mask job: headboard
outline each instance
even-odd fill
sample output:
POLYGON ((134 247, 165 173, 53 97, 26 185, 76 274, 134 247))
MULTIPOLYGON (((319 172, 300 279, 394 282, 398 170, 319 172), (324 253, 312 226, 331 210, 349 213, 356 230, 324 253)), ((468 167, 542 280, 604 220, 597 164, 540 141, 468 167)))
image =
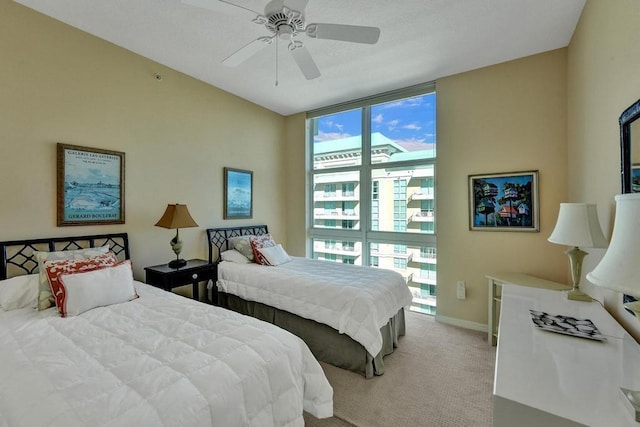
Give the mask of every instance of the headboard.
POLYGON ((40 251, 61 251, 103 246, 108 244, 119 260, 130 259, 130 254, 127 233, 116 233, 114 234, 105 234, 84 236, 44 238, 23 240, 5 241, 0 242, 0 253, 2 258, 0 264, 0 280, 20 275, 37 273, 38 263, 33 252, 40 251))
POLYGON ((263 235, 268 233, 268 229, 267 225, 255 225, 253 226, 227 227, 228 228, 212 228, 205 230, 207 231, 209 254, 209 262, 219 261, 220 253, 231 248, 228 247, 228 239, 232 237, 248 235, 263 235))

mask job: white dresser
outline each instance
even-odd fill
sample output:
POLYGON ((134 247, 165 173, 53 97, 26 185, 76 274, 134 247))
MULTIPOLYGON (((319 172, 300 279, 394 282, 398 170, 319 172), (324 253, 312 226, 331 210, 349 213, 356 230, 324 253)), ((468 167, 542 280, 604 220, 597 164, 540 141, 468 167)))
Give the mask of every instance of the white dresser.
POLYGON ((630 407, 622 395, 620 388, 640 389, 640 347, 598 302, 584 302, 567 300, 563 292, 504 284, 502 288, 502 299, 494 383, 493 401, 494 409, 493 414, 494 426, 502 427, 575 426, 584 425, 597 427, 640 426, 635 420, 630 407), (591 320, 607 339, 603 342, 545 331, 534 326, 529 309, 553 314, 591 320))

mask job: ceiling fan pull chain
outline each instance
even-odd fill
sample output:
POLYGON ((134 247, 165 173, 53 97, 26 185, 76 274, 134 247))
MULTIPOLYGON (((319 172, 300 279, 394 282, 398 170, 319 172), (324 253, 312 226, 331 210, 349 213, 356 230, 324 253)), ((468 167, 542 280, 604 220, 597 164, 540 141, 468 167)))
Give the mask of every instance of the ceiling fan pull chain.
POLYGON ((278 39, 279 38, 275 37, 275 41, 276 49, 275 48, 276 56, 276 66, 275 70, 276 72, 275 83, 275 87, 278 87, 278 39))

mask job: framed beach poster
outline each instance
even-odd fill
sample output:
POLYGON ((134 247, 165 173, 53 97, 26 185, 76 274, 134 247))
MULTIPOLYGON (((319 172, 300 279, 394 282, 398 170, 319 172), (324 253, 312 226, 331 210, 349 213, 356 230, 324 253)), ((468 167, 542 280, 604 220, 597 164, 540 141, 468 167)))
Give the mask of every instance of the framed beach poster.
POLYGON ((125 169, 125 153, 121 152, 57 143, 57 226, 116 224, 125 224, 124 195, 125 169))
POLYGON ((253 174, 251 171, 224 167, 224 206, 223 219, 241 219, 252 218, 252 178, 253 174))
POLYGON ((496 231, 522 231, 539 232, 538 170, 519 172, 486 174, 469 176, 469 230, 496 231))

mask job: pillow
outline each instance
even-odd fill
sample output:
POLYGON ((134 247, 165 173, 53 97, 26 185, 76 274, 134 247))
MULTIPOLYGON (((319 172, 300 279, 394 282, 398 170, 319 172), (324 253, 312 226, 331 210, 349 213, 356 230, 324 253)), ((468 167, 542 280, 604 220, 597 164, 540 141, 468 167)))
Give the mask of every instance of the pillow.
POLYGON ((85 259, 109 252, 109 245, 99 247, 74 250, 49 252, 39 251, 35 251, 34 254, 38 262, 39 280, 39 288, 36 309, 43 310, 53 306, 55 304, 51 292, 46 273, 45 262, 50 260, 54 260, 77 259, 75 260, 85 259))
POLYGON ((127 302, 139 297, 135 289, 130 259, 126 260, 111 267, 101 268, 89 272, 73 273, 64 273, 58 276, 58 284, 65 297, 59 309, 62 317, 75 316, 94 308, 127 302))
POLYGON ((244 255, 236 250, 232 249, 221 253, 221 257, 223 261, 227 261, 241 264, 245 264, 253 262, 244 255))
POLYGON ((45 262, 45 269, 51 293, 54 298, 56 306, 63 317, 65 317, 65 300, 66 298, 65 289, 60 282, 59 276, 65 274, 85 272, 112 266, 117 264, 117 257, 111 252, 87 259, 79 260, 73 259, 49 261, 45 262))
POLYGON ((292 259, 286 252, 283 247, 279 244, 274 246, 261 248, 259 251, 266 260, 268 264, 266 265, 275 266, 286 263, 292 261, 292 259))
POLYGON ((239 252, 247 258, 250 262, 254 262, 254 255, 252 247, 251 248, 250 238, 253 235, 246 235, 244 236, 238 236, 228 239, 228 245, 229 249, 234 249, 239 252))
POLYGON ((29 307, 33 307, 38 293, 38 274, 31 274, 29 275, 23 275, 0 281, 0 306, 6 311, 29 307))
POLYGON ((261 236, 250 236, 250 241, 254 256, 255 262, 262 265, 268 265, 267 261, 258 250, 267 247, 275 246, 275 243, 272 239, 270 232, 266 234, 261 236))

